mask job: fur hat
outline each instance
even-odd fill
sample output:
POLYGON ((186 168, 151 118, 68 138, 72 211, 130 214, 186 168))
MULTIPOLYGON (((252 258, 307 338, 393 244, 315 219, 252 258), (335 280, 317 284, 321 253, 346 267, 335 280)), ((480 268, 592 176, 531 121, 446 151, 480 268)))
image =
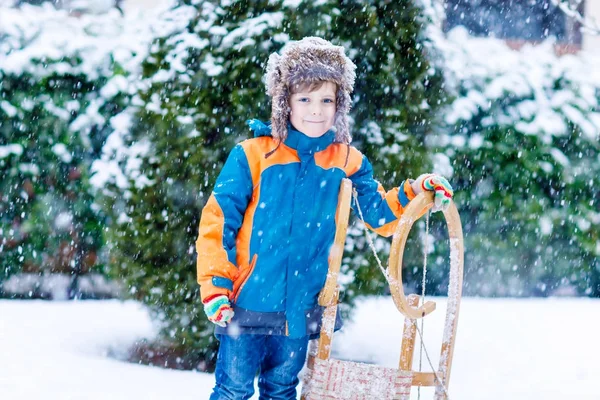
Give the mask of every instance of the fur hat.
POLYGON ((336 112, 334 121, 335 141, 341 143, 349 144, 351 140, 348 124, 348 116, 351 106, 350 94, 353 90, 355 79, 355 65, 345 54, 343 47, 334 45, 328 41, 317 37, 307 37, 301 40, 289 42, 282 48, 281 55, 273 52, 269 57, 265 76, 267 93, 272 99, 272 134, 274 138, 284 141, 287 136, 287 128, 290 112, 289 99, 292 86, 297 85, 309 84, 320 81, 329 81, 337 84, 336 103, 336 112))

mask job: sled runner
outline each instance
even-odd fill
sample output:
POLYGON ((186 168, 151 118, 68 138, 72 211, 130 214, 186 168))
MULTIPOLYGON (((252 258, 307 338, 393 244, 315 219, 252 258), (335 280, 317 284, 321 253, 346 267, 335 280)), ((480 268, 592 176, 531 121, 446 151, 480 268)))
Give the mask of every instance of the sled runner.
POLYGON ((395 306, 405 317, 399 365, 398 369, 369 364, 331 359, 330 353, 336 316, 339 291, 337 280, 341 264, 348 223, 352 192, 351 180, 344 179, 341 186, 336 217, 337 228, 332 249, 328 277, 319 297, 319 305, 326 307, 322 319, 321 333, 316 346, 309 352, 307 373, 303 376, 302 400, 409 400, 412 386, 435 386, 435 400, 449 399, 448 390, 462 289, 463 269, 463 234, 459 215, 453 201, 444 213, 450 241, 450 274, 446 315, 439 365, 437 370, 431 365, 434 372, 413 371, 413 356, 416 333, 420 334, 423 343, 422 332, 417 325, 417 320, 426 316, 435 310, 435 303, 429 301, 419 305, 420 296, 416 295, 405 296, 402 284, 402 260, 407 237, 414 223, 433 206, 433 192, 421 193, 409 203, 399 222, 394 235, 386 274, 395 306))

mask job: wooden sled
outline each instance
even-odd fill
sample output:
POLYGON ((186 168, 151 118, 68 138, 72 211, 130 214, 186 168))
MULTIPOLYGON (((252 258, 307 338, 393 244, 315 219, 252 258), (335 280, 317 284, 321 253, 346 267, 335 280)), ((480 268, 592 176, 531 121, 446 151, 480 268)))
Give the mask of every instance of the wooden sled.
POLYGON ((463 268, 463 237, 459 214, 453 202, 444 214, 450 238, 450 279, 444 332, 439 365, 437 372, 422 373, 412 370, 415 337, 417 330, 416 319, 424 317, 435 310, 435 303, 429 301, 419 307, 419 295, 405 296, 402 285, 402 258, 408 234, 415 221, 433 206, 433 192, 424 192, 410 202, 400 220, 393 238, 388 269, 391 293, 396 307, 405 317, 399 365, 398 369, 362 363, 331 359, 330 354, 339 293, 337 280, 342 260, 351 203, 352 185, 350 180, 344 179, 341 186, 336 217, 337 226, 327 281, 319 296, 319 305, 326 307, 323 315, 321 331, 317 346, 309 351, 306 373, 303 378, 302 400, 409 400, 412 386, 435 386, 435 400, 447 399, 451 368, 462 290, 463 268))

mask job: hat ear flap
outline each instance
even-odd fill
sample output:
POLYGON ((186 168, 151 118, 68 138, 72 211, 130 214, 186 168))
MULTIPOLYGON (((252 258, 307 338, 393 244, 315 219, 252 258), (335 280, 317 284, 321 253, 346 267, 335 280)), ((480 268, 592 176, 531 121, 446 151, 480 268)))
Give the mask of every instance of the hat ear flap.
POLYGON ((340 111, 336 111, 333 129, 334 129, 335 133, 335 137, 334 141, 338 143, 349 144, 351 143, 352 139, 349 132, 348 119, 347 115, 340 111))
POLYGON ((289 118, 289 91, 286 85, 273 90, 271 120, 272 132, 273 138, 283 141, 287 136, 287 125, 289 118))
POLYGON ((349 93, 341 87, 339 87, 337 95, 336 110, 334 122, 335 134, 335 141, 339 143, 349 144, 352 140, 349 129, 348 116, 350 109, 351 99, 349 93))
POLYGON ((267 70, 265 75, 266 81, 266 91, 269 96, 273 97, 275 94, 274 92, 281 81, 281 75, 280 64, 281 56, 276 53, 272 53, 269 57, 267 65, 267 70))

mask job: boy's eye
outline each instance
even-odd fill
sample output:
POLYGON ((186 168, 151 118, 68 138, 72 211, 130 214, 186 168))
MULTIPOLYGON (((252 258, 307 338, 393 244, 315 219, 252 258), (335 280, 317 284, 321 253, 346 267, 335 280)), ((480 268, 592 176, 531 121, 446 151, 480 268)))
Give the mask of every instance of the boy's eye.
MULTIPOLYGON (((301 102, 309 102, 310 100, 310 98, 304 97, 302 98, 298 98, 298 101, 301 102)), ((323 102, 326 103, 334 103, 334 100, 332 99, 324 99, 323 102)))

